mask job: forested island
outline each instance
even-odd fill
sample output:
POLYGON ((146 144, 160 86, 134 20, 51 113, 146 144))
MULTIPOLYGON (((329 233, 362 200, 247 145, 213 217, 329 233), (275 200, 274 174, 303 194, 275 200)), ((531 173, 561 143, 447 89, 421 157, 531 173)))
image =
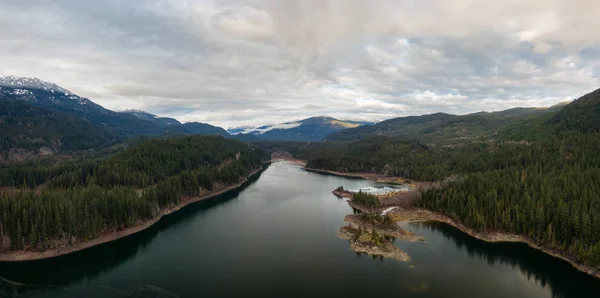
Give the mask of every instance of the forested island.
POLYGON ((425 116, 402 120, 422 129, 414 132, 411 138, 393 136, 394 131, 390 123, 372 128, 360 128, 344 131, 344 138, 331 137, 331 142, 305 144, 268 144, 290 152, 297 158, 308 161, 306 167, 340 175, 370 177, 385 176, 432 182, 435 187, 424 187, 419 193, 420 199, 415 201, 412 207, 434 211, 479 233, 504 233, 518 236, 535 246, 585 268, 588 273, 600 277, 600 124, 600 90, 596 90, 562 108, 539 114, 533 114, 514 122, 495 122, 479 116, 456 118, 425 116), (461 131, 478 129, 479 134, 460 138, 436 132, 456 125, 461 131), (348 140, 349 136, 358 136, 358 139, 348 140), (365 136, 367 129, 371 134, 365 136), (427 128, 426 123, 433 123, 427 128))
POLYGON ((162 216, 189 203, 215 195, 238 186, 259 170, 270 157, 261 150, 240 142, 213 136, 195 136, 151 140, 131 147, 105 158, 95 159, 70 160, 49 164, 40 161, 21 164, 0 165, 0 260, 23 260, 55 256, 121 237, 147 227, 162 216))

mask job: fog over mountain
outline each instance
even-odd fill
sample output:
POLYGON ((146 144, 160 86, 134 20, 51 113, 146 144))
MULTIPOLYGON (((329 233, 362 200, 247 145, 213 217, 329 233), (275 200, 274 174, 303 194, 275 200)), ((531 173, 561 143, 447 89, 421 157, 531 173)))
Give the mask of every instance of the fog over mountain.
POLYGON ((375 121, 396 117, 441 112, 457 114, 508 109, 513 107, 548 106, 578 97, 598 87, 600 58, 600 20, 594 16, 600 9, 600 2, 591 0, 474 1, 470 0, 443 1, 289 0, 236 0, 226 1, 156 0, 124 1, 28 0, 26 6, 19 0, 0 1, 0 76, 36 77, 57 84, 110 110, 138 109, 184 122, 204 122, 226 127, 280 123, 322 115, 343 119, 375 121))

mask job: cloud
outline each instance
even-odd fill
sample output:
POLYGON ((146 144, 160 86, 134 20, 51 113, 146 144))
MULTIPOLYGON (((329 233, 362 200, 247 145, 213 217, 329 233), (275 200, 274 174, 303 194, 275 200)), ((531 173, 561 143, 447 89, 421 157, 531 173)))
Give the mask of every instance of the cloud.
POLYGON ((283 122, 318 115, 369 120, 437 112, 464 113, 524 106, 546 106, 577 97, 598 87, 600 68, 600 30, 600 20, 593 14, 600 9, 600 2, 592 0, 475 1, 471 0, 384 0, 378 1, 356 0, 152 0, 126 1, 30 0, 25 6, 20 0, 3 0, 0 6, 0 75, 35 76, 58 84, 111 109, 140 109, 185 121, 200 121, 226 126, 283 122))

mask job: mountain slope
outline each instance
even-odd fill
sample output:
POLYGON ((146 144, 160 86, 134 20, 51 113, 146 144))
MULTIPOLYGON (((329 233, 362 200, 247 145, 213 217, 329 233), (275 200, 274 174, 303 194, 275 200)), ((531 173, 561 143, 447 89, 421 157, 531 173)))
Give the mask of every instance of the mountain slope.
POLYGON ((57 111, 38 107, 26 102, 12 101, 0 101, 0 135, 1 145, 0 160, 17 161, 40 155, 51 155, 62 151, 81 150, 107 146, 112 144, 118 140, 117 136, 78 117, 57 111))
POLYGON ((561 128, 568 130, 573 130, 583 132, 600 132, 600 88, 583 96, 569 104, 565 108, 558 112, 552 120, 552 122, 561 126, 561 128))
POLYGON ((123 135, 156 134, 161 133, 160 129, 154 124, 148 121, 142 121, 133 115, 120 113, 108 110, 86 98, 76 95, 69 91, 54 84, 35 78, 26 78, 9 76, 0 78, 0 90, 1 98, 5 100, 14 100, 27 102, 34 105, 45 108, 49 108, 83 118, 97 126, 105 128, 111 132, 123 135))
POLYGON ((175 127, 183 124, 180 123, 180 122, 175 119, 171 118, 164 117, 160 117, 156 115, 140 110, 125 110, 120 113, 132 115, 139 119, 148 121, 152 122, 157 125, 162 127, 171 126, 175 127))
POLYGON ((229 136, 229 133, 223 128, 204 123, 196 122, 191 122, 183 124, 184 132, 188 134, 209 135, 229 136))
POLYGON ((401 117, 387 120, 371 126, 362 126, 333 133, 325 138, 329 141, 352 141, 374 136, 384 136, 415 139, 423 142, 435 144, 450 145, 461 143, 465 141, 487 141, 496 137, 499 132, 513 125, 518 125, 528 120, 560 110, 562 106, 549 108, 517 108, 496 112, 482 112, 466 115, 455 115, 440 113, 418 116, 401 117))
POLYGON ((373 124, 371 122, 364 122, 340 120, 326 116, 320 116, 318 117, 313 117, 293 122, 288 122, 275 125, 268 125, 257 127, 247 127, 231 128, 227 131, 232 134, 247 134, 256 136, 263 140, 303 141, 319 141, 331 133, 350 128, 354 128, 363 125, 373 124))
POLYGON ((222 135, 228 135, 224 129, 203 123, 190 123, 182 124, 174 118, 159 117, 153 114, 137 110, 131 110, 120 112, 116 112, 106 109, 90 100, 79 96, 55 84, 43 81, 39 79, 9 76, 0 78, 0 100, 25 102, 39 107, 57 110, 83 119, 112 133, 125 136, 144 135, 159 135, 167 133, 183 134, 222 135))

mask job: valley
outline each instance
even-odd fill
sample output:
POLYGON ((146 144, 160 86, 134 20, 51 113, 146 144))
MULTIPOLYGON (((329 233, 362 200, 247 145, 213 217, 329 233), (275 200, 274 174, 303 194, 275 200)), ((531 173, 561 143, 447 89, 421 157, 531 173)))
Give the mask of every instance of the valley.
MULTIPOLYGON (((437 114, 396 118, 377 123, 342 121, 329 117, 318 117, 270 126, 226 130, 205 123, 185 123, 136 110, 117 112, 107 110, 56 85, 33 79, 16 87, 23 79, 3 78, 0 106, 3 145, 0 169, 0 261, 20 261, 58 257, 65 254, 77 254, 97 246, 127 238, 156 226, 166 216, 192 203, 223 195, 242 186, 268 162, 281 161, 298 165, 310 173, 362 179, 381 184, 364 189, 382 189, 379 198, 338 188, 333 194, 349 199, 349 205, 355 212, 374 215, 386 213, 381 220, 397 222, 440 221, 451 225, 476 238, 493 242, 520 242, 567 261, 581 271, 597 277, 600 270, 600 206, 596 199, 600 193, 600 158, 599 127, 596 121, 600 104, 599 89, 569 103, 546 108, 514 109, 499 112, 462 115, 437 114), (392 184, 404 185, 408 191, 390 191, 383 188, 392 184)), ((393 241, 420 241, 420 235, 401 229, 395 231, 366 222, 359 215, 347 215, 338 236, 350 242, 353 251, 391 258, 406 262, 412 258, 393 241)))
POLYGON ((600 1, 582 0, 475 1, 471 0, 385 1, 351 0, 147 0, 141 1, 1 0, 0 9, 0 298, 178 298, 297 297, 360 298, 384 296, 410 298, 597 298, 600 293, 600 45, 599 21, 600 1))

